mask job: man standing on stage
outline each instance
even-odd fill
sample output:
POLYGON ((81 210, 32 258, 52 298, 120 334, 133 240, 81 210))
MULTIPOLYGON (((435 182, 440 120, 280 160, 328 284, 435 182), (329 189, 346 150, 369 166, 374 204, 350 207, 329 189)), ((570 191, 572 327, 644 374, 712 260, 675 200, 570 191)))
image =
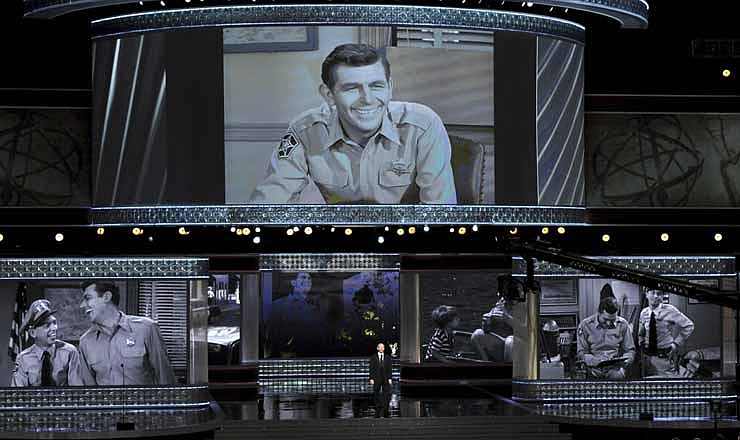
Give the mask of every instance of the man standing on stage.
POLYGON ((373 387, 373 392, 376 409, 375 417, 389 417, 389 405, 392 383, 392 365, 390 357, 384 353, 385 346, 382 342, 377 344, 377 353, 371 356, 369 360, 370 383, 373 387))
POLYGON ((46 386, 79 386, 84 385, 80 372, 80 356, 77 349, 73 345, 57 339, 58 324, 56 318, 48 300, 40 299, 33 302, 29 308, 26 319, 21 328, 21 332, 27 330, 34 340, 34 344, 20 353, 16 360, 16 367, 11 380, 11 387, 46 386))
POLYGON ((643 350, 643 368, 645 376, 670 376, 677 373, 676 363, 680 349, 695 329, 693 321, 671 304, 663 304, 663 292, 651 288, 645 294, 649 305, 641 311, 639 321, 639 343, 643 350), (677 332, 677 337, 673 338, 674 330, 677 332))
POLYGON ((148 318, 124 314, 119 308, 120 292, 113 282, 92 281, 82 284, 82 299, 80 307, 91 321, 91 327, 82 335, 79 345, 83 375, 86 380, 98 385, 167 385, 177 383, 168 358, 165 345, 156 322, 148 318))

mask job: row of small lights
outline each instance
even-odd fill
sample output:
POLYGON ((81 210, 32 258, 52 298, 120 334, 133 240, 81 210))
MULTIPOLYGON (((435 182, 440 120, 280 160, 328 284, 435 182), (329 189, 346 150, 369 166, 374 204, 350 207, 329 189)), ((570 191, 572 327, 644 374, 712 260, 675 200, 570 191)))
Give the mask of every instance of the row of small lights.
MULTIPOLYGON (((239 236, 248 236, 252 234, 252 230, 248 227, 240 227, 232 226, 229 231, 239 236)), ((411 226, 405 229, 400 227, 395 231, 398 236, 413 235, 417 232, 416 226, 411 226)), ((449 232, 464 236, 467 232, 467 227, 463 226, 457 227, 451 226, 449 232)), ((294 226, 286 229, 286 235, 291 236, 301 231, 299 226, 294 226)), ((134 227, 131 231, 133 235, 140 236, 144 234, 144 230, 139 227, 134 227)), ((185 227, 178 227, 178 234, 186 236, 191 234, 185 227)), ((671 239, 669 233, 662 233, 659 237, 662 242, 667 242, 671 239)), ((308 236, 314 232, 312 226, 305 226, 303 229, 304 234, 308 236)), ((61 242, 64 240, 64 233, 56 233, 54 237, 54 241, 61 242)), ((611 240, 611 235, 606 233, 602 235, 601 239, 605 244, 611 240)), ((715 233, 713 238, 717 242, 721 242, 724 238, 721 233, 715 233)), ((550 234, 550 227, 542 227, 541 232, 544 236, 550 234)), ((561 235, 565 234, 566 230, 563 226, 556 228, 556 232, 561 235)), ((352 228, 346 227, 343 232, 347 236, 351 236, 353 232, 352 228)), ((97 235, 105 235, 105 228, 100 226, 96 231, 97 235)), ((261 239, 259 235, 254 235, 252 241, 256 244, 260 243, 261 239)), ((519 231, 517 227, 509 230, 510 235, 517 235, 519 231)), ((470 228, 474 233, 479 231, 479 225, 474 225, 470 228)), ((385 242, 385 236, 379 235, 377 241, 381 243, 385 242)), ((425 232, 430 232, 430 226, 424 225, 421 229, 425 232)), ((261 227, 254 227, 254 233, 259 234, 261 231, 261 227)), ((385 232, 390 232, 390 226, 384 226, 385 232)), ((0 233, 0 243, 5 239, 4 235, 0 233)), ((335 232, 337 227, 331 227, 330 231, 335 232)), ((154 240, 150 235, 149 240, 154 240)))

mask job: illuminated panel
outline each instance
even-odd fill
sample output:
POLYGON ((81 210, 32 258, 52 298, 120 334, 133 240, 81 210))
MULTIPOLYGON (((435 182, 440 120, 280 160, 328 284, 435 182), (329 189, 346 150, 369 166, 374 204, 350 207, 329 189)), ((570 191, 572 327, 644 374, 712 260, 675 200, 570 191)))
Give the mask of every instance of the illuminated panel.
POLYGON ((0 259, 0 279, 48 279, 52 278, 73 279, 103 278, 114 279, 141 278, 208 278, 208 260, 201 258, 57 258, 43 258, 41 259, 0 259))
MULTIPOLYGON (((628 256, 630 257, 587 257, 593 260, 621 266, 629 269, 669 276, 735 276, 735 257, 688 256, 673 257, 628 256)), ((535 277, 542 277, 601 277, 601 275, 588 273, 571 268, 544 261, 535 261, 535 277)), ((514 258, 512 262, 514 276, 526 276, 526 261, 521 258, 514 258)))

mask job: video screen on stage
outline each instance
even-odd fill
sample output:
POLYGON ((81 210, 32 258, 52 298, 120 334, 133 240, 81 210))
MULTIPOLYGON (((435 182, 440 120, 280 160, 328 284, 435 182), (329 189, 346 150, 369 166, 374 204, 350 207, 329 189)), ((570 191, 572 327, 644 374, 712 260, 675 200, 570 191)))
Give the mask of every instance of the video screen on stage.
POLYGON ((263 322, 263 358, 312 358, 368 356, 376 351, 377 344, 383 342, 394 357, 398 355, 399 325, 399 273, 394 271, 337 272, 311 271, 293 272, 271 271, 262 274, 263 322))
POLYGON ((0 301, 2 341, 8 341, 8 348, 0 352, 0 387, 45 387, 139 385, 144 386, 185 384, 187 375, 188 343, 188 280, 91 280, 87 281, 56 279, 54 280, 0 281, 0 301))
POLYGON ((493 32, 407 27, 338 27, 286 26, 223 29, 224 62, 224 99, 226 203, 293 204, 479 204, 493 202, 493 32))
POLYGON ((240 365, 241 357, 240 337, 241 333, 241 274, 213 274, 210 278, 208 288, 208 330, 207 334, 208 344, 208 365, 240 365))
MULTIPOLYGON (((722 348, 722 309, 718 306, 699 302, 684 297, 618 280, 594 278, 540 279, 541 293, 540 320, 541 337, 540 374, 541 379, 600 379, 623 380, 650 378, 702 379, 717 378, 723 376, 722 348)), ((717 278, 687 279, 687 281, 719 289, 724 280, 717 278)))

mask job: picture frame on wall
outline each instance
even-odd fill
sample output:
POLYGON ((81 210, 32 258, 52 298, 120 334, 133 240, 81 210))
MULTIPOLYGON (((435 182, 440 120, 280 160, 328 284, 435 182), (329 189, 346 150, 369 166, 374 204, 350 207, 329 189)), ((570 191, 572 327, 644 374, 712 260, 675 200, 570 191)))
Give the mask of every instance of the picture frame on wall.
POLYGON ((545 279, 540 281, 541 293, 541 305, 578 305, 578 279, 545 279))
POLYGON ((223 29, 223 53, 230 53, 288 52, 293 51, 312 51, 318 49, 318 28, 314 26, 256 26, 254 27, 228 27, 223 29))

